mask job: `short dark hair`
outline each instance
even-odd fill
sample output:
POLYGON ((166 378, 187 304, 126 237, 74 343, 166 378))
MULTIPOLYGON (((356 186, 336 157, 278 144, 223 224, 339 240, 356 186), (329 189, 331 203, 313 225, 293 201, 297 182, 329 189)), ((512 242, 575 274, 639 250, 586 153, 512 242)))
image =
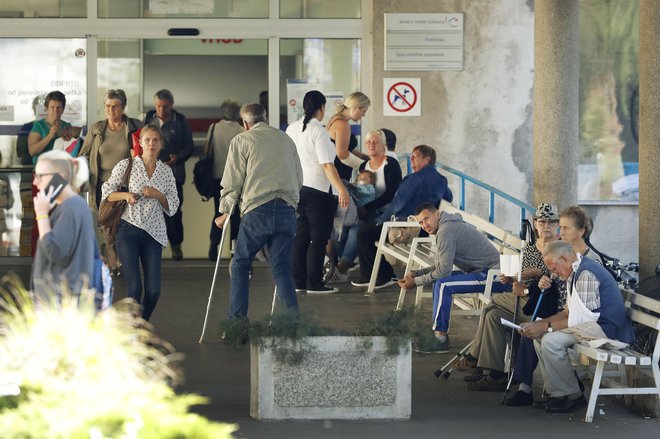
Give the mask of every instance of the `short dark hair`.
POLYGON ((154 94, 154 98, 158 99, 159 100, 165 100, 171 103, 174 103, 174 99, 173 95, 171 91, 167 89, 161 89, 154 94))
POLYGON ((385 128, 380 128, 383 133, 385 137, 385 142, 388 150, 390 151, 394 151, 396 147, 397 139, 397 138, 394 132, 390 130, 385 128))
POLYGON ((415 215, 417 216, 417 215, 421 214, 421 212, 425 210, 430 210, 428 211, 433 212, 437 211, 437 207, 432 203, 428 202, 425 202, 419 205, 418 205, 415 211, 415 215))
POLYGON ((421 144, 423 145, 414 146, 413 151, 417 150, 423 157, 429 157, 430 159, 430 165, 434 165, 436 162, 436 154, 435 150, 431 147, 427 145, 421 144))
POLYGON ((588 240, 593 230, 593 220, 583 208, 579 206, 575 205, 574 206, 570 206, 561 211, 559 217, 562 218, 570 218, 573 222, 577 229, 582 229, 585 231, 583 237, 584 240, 588 240))
POLYGON ((122 107, 123 108, 125 108, 127 104, 127 98, 125 93, 124 90, 120 89, 108 89, 105 94, 103 98, 104 102, 109 99, 114 99, 119 100, 122 107))
POLYGON ((44 103, 44 107, 47 109, 48 106, 50 101, 53 100, 59 102, 61 102, 64 109, 66 106, 66 98, 64 94, 62 92, 58 91, 53 91, 51 92, 50 92, 46 95, 44 103))

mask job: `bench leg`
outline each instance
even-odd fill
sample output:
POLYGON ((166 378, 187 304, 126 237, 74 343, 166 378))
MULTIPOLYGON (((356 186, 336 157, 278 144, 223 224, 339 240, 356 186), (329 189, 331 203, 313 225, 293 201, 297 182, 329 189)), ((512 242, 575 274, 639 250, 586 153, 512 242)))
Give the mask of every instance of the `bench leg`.
POLYGON ((592 386, 589 398, 587 410, 585 417, 585 422, 590 423, 592 422, 596 404, 600 388, 604 365, 604 361, 598 361, 594 375, 593 379, 592 386))

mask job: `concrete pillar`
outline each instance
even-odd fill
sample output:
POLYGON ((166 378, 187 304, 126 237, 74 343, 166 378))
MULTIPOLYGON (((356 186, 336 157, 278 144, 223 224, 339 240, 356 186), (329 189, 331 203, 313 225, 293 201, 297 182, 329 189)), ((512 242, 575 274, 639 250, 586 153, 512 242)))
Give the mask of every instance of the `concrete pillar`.
MULTIPOLYGON (((660 162, 660 3, 656 0, 640 0, 639 75, 639 175, 640 194, 639 198, 640 272, 640 279, 645 279, 655 274, 655 268, 660 262, 660 221, 659 217, 660 199, 660 180, 659 176, 660 162)), ((657 287, 657 283, 650 281, 642 286, 642 292, 648 291, 657 287)))
POLYGON ((533 113, 534 169, 534 203, 553 202, 561 209, 577 202, 578 136, 579 36, 579 0, 535 0, 534 7, 534 105, 533 113))

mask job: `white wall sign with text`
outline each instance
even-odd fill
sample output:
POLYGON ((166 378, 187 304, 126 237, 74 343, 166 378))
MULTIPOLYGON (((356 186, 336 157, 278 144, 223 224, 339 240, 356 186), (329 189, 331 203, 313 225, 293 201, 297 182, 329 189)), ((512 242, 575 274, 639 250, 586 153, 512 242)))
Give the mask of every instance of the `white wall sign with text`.
POLYGON ((383 85, 384 83, 383 94, 384 98, 383 107, 383 116, 421 116, 421 78, 384 78, 383 85))
POLYGON ((463 70, 464 54, 464 13, 407 13, 399 14, 385 13, 385 43, 384 70, 426 71, 445 70, 463 70))

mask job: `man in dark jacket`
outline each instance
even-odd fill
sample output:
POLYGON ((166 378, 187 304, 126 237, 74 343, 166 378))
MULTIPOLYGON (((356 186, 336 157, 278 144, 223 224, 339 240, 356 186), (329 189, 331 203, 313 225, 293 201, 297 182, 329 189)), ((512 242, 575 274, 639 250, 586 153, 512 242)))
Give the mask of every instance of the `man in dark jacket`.
POLYGON ((174 101, 173 94, 168 89, 162 89, 155 93, 154 98, 155 109, 148 112, 145 118, 145 124, 152 124, 160 127, 163 138, 163 146, 159 158, 162 162, 171 167, 175 177, 180 206, 177 212, 171 217, 166 216, 167 233, 172 249, 172 258, 180 261, 183 257, 181 246, 184 237, 182 220, 183 186, 185 182, 185 163, 193 153, 193 141, 191 129, 184 115, 173 109, 174 101))
MULTIPOLYGON (((361 279, 356 282, 352 282, 352 286, 368 286, 377 251, 374 242, 379 240, 383 223, 390 220, 392 216, 405 220, 409 215, 413 215, 417 206, 424 203, 431 203, 437 206, 442 198, 451 203, 453 195, 447 184, 447 179, 435 169, 436 154, 434 149, 426 145, 417 145, 411 153, 411 165, 414 173, 407 175, 402 181, 390 204, 377 218, 375 222, 365 222, 358 231, 358 244, 361 279)), ((383 288, 393 284, 394 272, 390 264, 383 258, 380 264, 375 289, 383 288)))

